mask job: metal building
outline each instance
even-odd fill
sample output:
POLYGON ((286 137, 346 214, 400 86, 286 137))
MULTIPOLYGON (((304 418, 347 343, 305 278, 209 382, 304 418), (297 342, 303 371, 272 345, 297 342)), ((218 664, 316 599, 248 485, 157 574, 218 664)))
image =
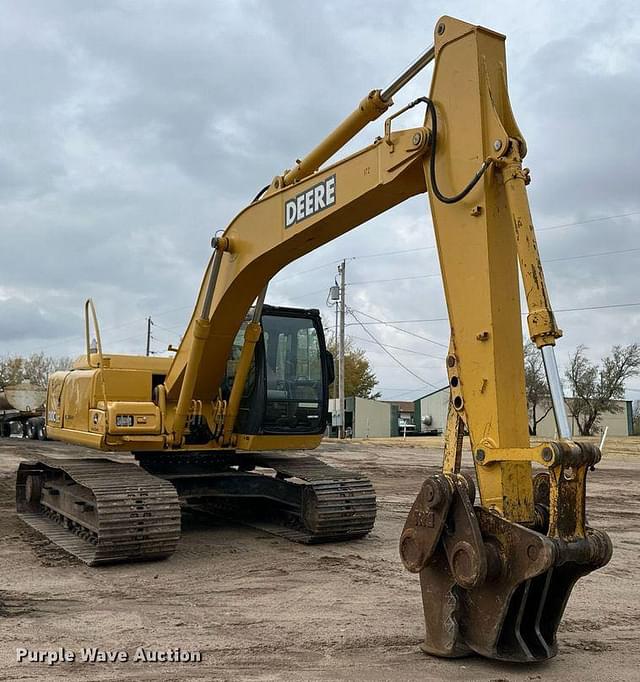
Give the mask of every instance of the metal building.
MULTIPOLYGON (((397 408, 393 409, 389 403, 357 397, 347 397, 345 401, 345 430, 354 438, 364 438, 387 437, 398 435, 398 417, 397 408), (395 418, 395 429, 393 428, 394 416, 395 418)), ((338 411, 338 399, 329 399, 329 410, 332 415, 338 411)), ((337 437, 337 426, 332 426, 329 435, 337 437)), ((333 423, 332 418, 328 422, 333 423)))
MULTIPOLYGON (((416 426, 421 433, 437 435, 445 431, 450 392, 449 387, 445 386, 416 400, 414 413, 416 426)), ((616 400, 619 410, 614 413, 606 413, 602 415, 599 422, 598 431, 602 432, 608 426, 608 436, 627 436, 633 434, 632 401, 616 400)), ((556 429, 553 413, 550 409, 547 414, 537 425, 537 436, 550 439, 556 437, 556 429)), ((566 398, 569 418, 573 436, 578 437, 579 431, 576 421, 571 412, 572 398, 566 398)), ((542 406, 538 408, 538 414, 544 414, 546 408, 542 406)))

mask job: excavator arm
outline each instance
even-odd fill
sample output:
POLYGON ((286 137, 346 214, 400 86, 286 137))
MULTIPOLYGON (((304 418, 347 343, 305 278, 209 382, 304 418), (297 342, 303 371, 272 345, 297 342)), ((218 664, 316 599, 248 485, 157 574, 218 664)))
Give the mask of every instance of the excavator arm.
POLYGON ((586 472, 601 459, 597 446, 572 442, 553 347, 561 334, 550 306, 525 189, 530 177, 522 165, 527 146, 514 120, 507 91, 504 36, 444 16, 435 30, 435 66, 429 104, 432 144, 424 165, 451 327, 450 347, 446 360, 451 396, 442 472, 426 480, 407 519, 400 543, 401 556, 408 570, 420 573, 426 626, 425 651, 446 657, 472 652, 509 661, 544 660, 556 654, 556 630, 575 580, 610 561, 612 546, 606 533, 585 526, 586 472), (528 308, 528 331, 543 355, 560 441, 529 445, 519 296, 518 263, 528 308), (481 504, 474 508, 475 484, 460 472, 463 430, 469 434, 481 504), (485 171, 479 184, 465 195, 457 194, 484 160, 485 171), (547 469, 533 475, 532 463, 547 469))

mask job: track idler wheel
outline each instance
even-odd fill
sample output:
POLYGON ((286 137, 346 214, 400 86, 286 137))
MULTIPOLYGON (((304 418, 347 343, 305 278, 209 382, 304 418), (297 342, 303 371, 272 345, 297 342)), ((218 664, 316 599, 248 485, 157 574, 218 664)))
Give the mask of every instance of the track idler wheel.
POLYGON ((560 540, 510 521, 482 507, 472 505, 474 494, 471 481, 462 475, 439 473, 426 480, 411 509, 400 540, 400 554, 406 569, 420 574, 426 631, 423 650, 436 656, 455 657, 476 653, 494 659, 518 662, 540 661, 553 657, 557 652, 556 631, 573 586, 579 578, 607 563, 611 555, 611 543, 605 533, 588 528, 584 538, 571 542, 560 540))
POLYGON ((25 499, 28 504, 38 506, 40 502, 42 494, 43 484, 42 474, 34 473, 26 476, 25 487, 25 499))

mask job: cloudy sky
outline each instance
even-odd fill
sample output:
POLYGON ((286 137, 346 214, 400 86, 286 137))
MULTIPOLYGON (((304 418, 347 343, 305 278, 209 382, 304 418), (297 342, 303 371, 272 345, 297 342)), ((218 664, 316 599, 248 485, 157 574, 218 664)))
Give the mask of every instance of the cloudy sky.
MULTIPOLYGON (((178 341, 189 316, 215 231, 224 227, 258 190, 317 143, 371 88, 383 87, 431 43, 434 23, 443 12, 506 33, 511 102, 528 144, 533 181, 529 194, 552 300, 565 335, 558 347, 560 365, 581 342, 596 361, 613 345, 640 341, 640 144, 637 123, 640 100, 640 10, 634 2, 417 2, 187 1, 0 0, 0 355, 43 351, 57 355, 78 354, 82 347, 82 307, 85 296, 95 298, 107 351, 144 352, 147 315, 155 321, 152 348, 157 352, 178 341)), ((349 317, 347 331, 355 343, 368 351, 385 398, 412 399, 443 383, 448 324, 426 197, 418 197, 290 265, 271 283, 268 303, 320 308, 333 323, 326 299, 339 259, 347 259, 347 299, 365 328, 349 317), (386 354, 369 334, 388 348, 386 354)), ((429 68, 394 99, 398 106, 429 90, 429 68)), ((366 146, 383 130, 380 120, 361 133, 347 149, 366 146)), ((403 119, 407 126, 420 124, 419 115, 403 119)))

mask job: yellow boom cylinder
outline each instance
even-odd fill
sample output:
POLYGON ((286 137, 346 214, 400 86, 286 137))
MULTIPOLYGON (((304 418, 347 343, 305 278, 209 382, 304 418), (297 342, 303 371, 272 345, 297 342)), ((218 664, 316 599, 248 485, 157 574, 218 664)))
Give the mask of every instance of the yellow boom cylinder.
POLYGON ((209 336, 210 324, 208 320, 196 319, 189 361, 186 366, 183 382, 175 412, 173 435, 173 444, 175 448, 181 445, 188 416, 191 410, 191 404, 195 383, 206 342, 209 336))
POLYGON ((357 109, 353 112, 328 135, 325 139, 297 164, 295 168, 285 173, 284 178, 284 185, 288 186, 312 174, 325 162, 330 158, 369 123, 375 120, 386 111, 393 104, 392 97, 435 58, 434 46, 430 46, 384 90, 373 90, 360 103, 357 109))
POLYGON ((251 322, 246 326, 244 337, 244 341, 226 411, 224 423, 222 442, 225 446, 230 443, 233 431, 239 410, 240 403, 251 365, 256 345, 260 338, 262 332, 262 328, 260 322, 251 322))
POLYGON ((393 103, 391 99, 384 101, 381 97, 380 90, 373 90, 362 100, 357 108, 332 131, 329 135, 297 164, 295 168, 287 172, 284 176, 284 185, 288 186, 310 175, 314 172, 368 124, 376 119, 386 111, 393 103))

